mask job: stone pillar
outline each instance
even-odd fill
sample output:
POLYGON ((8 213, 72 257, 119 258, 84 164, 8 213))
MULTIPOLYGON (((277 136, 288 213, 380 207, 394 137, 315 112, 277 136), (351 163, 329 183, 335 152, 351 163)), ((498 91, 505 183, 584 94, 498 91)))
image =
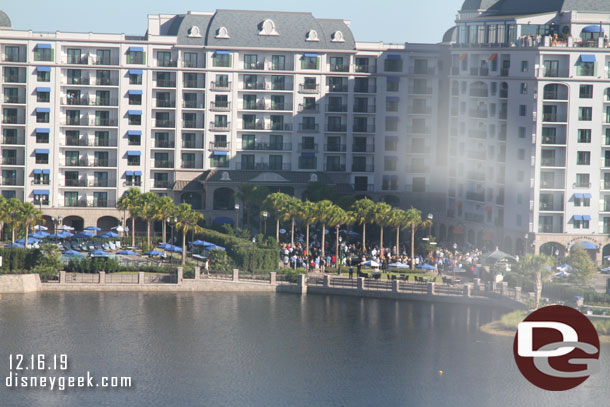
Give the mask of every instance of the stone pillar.
POLYGON ((201 268, 199 267, 195 267, 194 272, 194 280, 200 280, 201 270, 201 268))
POLYGON ((473 278, 474 284, 474 288, 475 292, 480 290, 480 280, 481 282, 480 278, 475 278, 474 280, 473 278))
POLYGON ((428 282, 427 285, 427 291, 428 295, 435 295, 435 283, 433 282, 428 282))
POLYGON ((298 277, 298 286, 302 295, 307 293, 307 279, 306 281, 307 276, 304 274, 299 274, 298 277))
POLYGON ((488 289, 492 292, 496 292, 495 291, 497 287, 496 287, 497 285, 495 281, 491 281, 490 284, 490 289, 488 289))
POLYGON ((239 270, 237 269, 233 269, 232 280, 233 281, 238 281, 239 279, 239 270))
POLYGON ((364 290, 365 288, 364 284, 365 282, 365 278, 363 277, 358 277, 357 280, 357 289, 360 290, 364 290))
POLYGON ((521 287, 515 287, 515 301, 521 302, 521 287))
POLYGON ((395 294, 396 293, 400 292, 399 280, 392 280, 392 290, 395 294))
POLYGON ((506 282, 502 282, 500 285, 500 293, 502 296, 506 296, 508 293, 508 283, 506 282))
POLYGON ((139 285, 143 285, 145 280, 144 276, 144 272, 138 272, 138 283, 139 285))
POLYGON ((62 270, 62 271, 59 272, 59 284, 65 284, 66 282, 66 272, 62 270))
POLYGON ((102 272, 99 272, 99 283, 100 285, 104 285, 106 282, 106 274, 103 270, 102 272))
POLYGON ((177 284, 182 284, 184 279, 184 268, 182 267, 178 267, 177 270, 177 284))
POLYGON ((471 297, 471 286, 468 284, 467 284, 463 286, 463 293, 464 297, 471 297))
POLYGON ((271 285, 275 285, 277 280, 277 273, 275 272, 270 272, 269 275, 270 283, 271 285))
POLYGON ((329 275, 324 275, 323 280, 323 286, 326 288, 330 288, 331 286, 331 276, 329 275))

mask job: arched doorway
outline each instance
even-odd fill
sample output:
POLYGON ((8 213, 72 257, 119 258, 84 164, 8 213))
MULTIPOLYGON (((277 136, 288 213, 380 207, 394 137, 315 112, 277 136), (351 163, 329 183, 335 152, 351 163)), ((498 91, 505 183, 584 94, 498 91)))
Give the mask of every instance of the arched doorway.
POLYGON ((234 210, 235 200, 234 191, 229 188, 223 187, 215 190, 213 196, 213 210, 234 210))
POLYGON ((73 216, 68 216, 63 219, 63 225, 70 226, 74 228, 74 230, 78 231, 82 231, 85 225, 84 224, 84 220, 81 216, 71 215, 73 216))
POLYGON ((185 192, 180 195, 180 203, 186 203, 191 205, 192 209, 197 210, 201 210, 202 208, 202 196, 200 193, 196 192, 185 192))
POLYGON ((102 216, 104 217, 100 217, 97 221, 97 227, 98 227, 104 231, 109 231, 114 227, 118 226, 120 223, 119 219, 115 217, 111 216, 102 216))
POLYGON ((604 264, 606 264, 610 263, 610 244, 607 245, 602 248, 602 260, 604 264))
POLYGON ((541 254, 551 257, 555 259, 560 260, 564 258, 566 254, 566 251, 564 246, 556 242, 548 242, 541 245, 539 250, 541 254))

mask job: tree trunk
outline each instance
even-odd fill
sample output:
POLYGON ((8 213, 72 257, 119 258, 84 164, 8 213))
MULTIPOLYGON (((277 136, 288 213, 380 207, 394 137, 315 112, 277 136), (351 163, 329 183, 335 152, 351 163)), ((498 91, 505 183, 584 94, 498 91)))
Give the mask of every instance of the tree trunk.
POLYGON ((150 250, 151 250, 151 223, 153 223, 149 220, 147 220, 147 249, 150 250))
POLYGON ((411 268, 413 271, 415 267, 414 254, 414 248, 415 244, 414 240, 415 236, 415 224, 412 224, 411 227, 411 268))
POLYGON ((295 220, 293 217, 291 220, 291 247, 295 248, 294 247, 294 238, 295 220))
POLYGON ((339 255, 339 240, 340 226, 336 226, 336 257, 335 255, 336 260, 335 264, 338 269, 339 269, 339 264, 340 260, 339 255))
POLYGON ((131 229, 132 235, 132 247, 136 248, 135 247, 135 216, 132 215, 131 217, 132 231, 131 229))
POLYGON ((187 230, 185 226, 183 229, 183 233, 182 252, 182 259, 181 264, 184 265, 185 265, 186 261, 186 240, 187 230))
POLYGON ((15 241, 15 228, 13 225, 11 230, 12 232, 12 236, 11 241, 14 245, 15 241))
POLYGON ((363 253, 366 253, 366 222, 363 223, 362 238, 362 249, 363 253))
POLYGON ((279 218, 276 218, 276 240, 278 244, 279 242, 279 235, 280 223, 279 218))
POLYGON ((380 259, 382 258, 384 253, 383 252, 383 235, 384 229, 383 225, 380 225, 380 259))
POLYGON ((24 245, 27 249, 28 242, 29 230, 29 226, 27 222, 25 225, 25 245, 24 245))
POLYGON ((542 279, 541 272, 537 270, 536 274, 536 278, 535 287, 536 290, 535 295, 536 293, 535 300, 535 308, 537 309, 539 308, 542 289, 542 279))
POLYGON ((325 225, 323 222, 322 232, 321 251, 321 256, 323 260, 325 256, 325 225))
POLYGON ((305 258, 306 264, 306 270, 309 270, 309 266, 310 262, 309 263, 308 257, 310 256, 309 237, 309 229, 310 225, 308 222, 306 225, 306 254, 305 258))
POLYGON ((400 252, 399 247, 400 231, 400 227, 397 227, 396 230, 396 256, 399 256, 400 252))
POLYGON ((163 244, 167 243, 166 238, 166 222, 164 218, 162 221, 162 233, 163 237, 162 242, 163 240, 163 244))

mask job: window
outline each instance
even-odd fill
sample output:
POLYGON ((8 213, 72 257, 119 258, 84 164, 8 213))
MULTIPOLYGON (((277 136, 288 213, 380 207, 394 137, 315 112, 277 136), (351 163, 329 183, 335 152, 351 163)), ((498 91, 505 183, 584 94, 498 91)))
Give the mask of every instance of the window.
POLYGON ((140 155, 131 154, 130 155, 128 151, 127 161, 127 165, 130 166, 139 166, 140 164, 140 155))
POLYGON ((49 195, 47 194, 34 194, 34 198, 33 203, 36 205, 49 205, 49 195))
POLYGON ((581 98, 585 98, 589 99, 593 98, 593 85, 580 85, 580 89, 579 96, 581 98))
POLYGON ((86 56, 83 58, 81 58, 81 49, 68 48, 67 53, 67 63, 70 64, 86 64, 87 60, 86 56))
POLYGON ((518 149, 518 157, 520 160, 524 160, 525 158, 525 150, 523 149, 518 149))
POLYGON ((36 122, 39 123, 49 123, 50 118, 50 114, 49 112, 45 112, 37 111, 36 114, 36 122))
POLYGON ((129 96, 129 105, 141 105, 142 103, 142 94, 134 94, 130 93, 129 96))
POLYGON ((37 81, 40 82, 50 82, 50 71, 43 71, 37 70, 37 81))
POLYGON ((183 96, 183 107, 186 108, 198 108, 197 99, 197 94, 195 93, 184 93, 183 96))
POLYGON ((590 175, 588 174, 584 174, 580 173, 582 174, 576 174, 576 180, 575 187, 578 188, 589 188, 590 186, 590 175))
POLYGON ((47 152, 37 152, 39 151, 35 152, 35 160, 36 164, 48 164, 49 162, 49 153, 47 152))
POLYGON ((141 135, 138 133, 128 133, 128 145, 137 145, 137 146, 141 145, 141 135))
POLYGON ((584 121, 591 121, 592 119, 592 107, 579 107, 579 120, 584 121))
POLYGON ((130 72, 129 75, 129 84, 132 85, 141 85, 142 83, 142 73, 138 73, 130 72))
POLYGON ((109 50, 98 49, 97 51, 96 49, 96 65, 111 65, 111 51, 109 50))
POLYGON ((228 75, 222 74, 217 74, 216 77, 215 84, 214 82, 215 87, 220 88, 228 88, 229 86, 228 75))
POLYGON ((577 68, 577 75, 582 76, 595 76, 595 62, 583 62, 582 59, 578 61, 577 68))
POLYGON ((390 92, 398 92, 399 90, 400 79, 397 77, 387 77, 386 86, 387 91, 390 92))
POLYGON ((591 130, 589 129, 579 129, 578 132, 578 142, 581 143, 591 143, 591 130))
POLYGON ((521 138, 525 138, 526 130, 526 128, 524 127, 519 127, 518 132, 518 137, 521 138))
POLYGON ((397 158, 395 157, 385 157, 384 160, 384 171, 396 171, 397 165, 396 166, 397 160, 397 158))
POLYGON ((577 154, 577 165, 590 165, 590 157, 591 153, 587 151, 578 151, 577 154))
POLYGON ((184 67, 190 68, 194 68, 198 67, 197 64, 197 53, 189 52, 184 52, 184 67))
POLYGON ((110 85, 112 85, 111 77, 110 72, 109 70, 97 70, 96 73, 96 84, 99 85, 105 86, 110 85))
POLYGON ((228 155, 223 155, 213 154, 211 157, 211 164, 209 164, 213 167, 216 167, 227 168, 229 165, 228 155))
POLYGON ((258 56, 256 55, 251 54, 247 54, 245 55, 244 56, 244 69, 258 69, 258 56))
POLYGON ((558 77, 559 75, 559 61, 555 60, 548 60, 544 61, 544 76, 547 77, 558 77))
POLYGON ((198 78, 196 73, 184 73, 183 77, 184 83, 184 87, 187 88, 197 88, 198 86, 198 78))
POLYGON ((398 117, 386 117, 385 120, 385 130, 388 131, 397 131, 399 122, 398 117))
POLYGON ((36 132, 36 143, 41 143, 48 144, 49 142, 49 133, 47 132, 36 132))
POLYGON ((5 49, 5 61, 8 62, 21 62, 20 59, 20 52, 19 46, 6 46, 5 49))
POLYGON ((216 51, 213 57, 213 66, 216 67, 231 67, 232 65, 232 56, 227 52, 222 52, 216 51))
POLYGON ((64 206, 67 207, 74 207, 78 206, 79 202, 78 197, 78 192, 71 191, 64 192, 64 206))
POLYGON ((384 70, 387 72, 402 72, 403 68, 403 63, 402 58, 398 55, 388 55, 385 60, 384 63, 384 70))
POLYGON ((94 140, 94 145, 97 146, 106 147, 110 146, 109 139, 109 132, 107 131, 95 131, 94 140))
POLYGON ((304 80, 303 89, 306 90, 317 90, 317 86, 316 79, 315 77, 305 77, 304 80))
POLYGON ((94 172, 94 187, 107 187, 109 186, 108 179, 108 173, 106 172, 94 172))
POLYGON ((255 166, 254 164, 254 160, 255 156, 250 154, 245 154, 241 156, 241 169, 244 170, 253 170, 255 166))
POLYGON ((319 69, 319 57, 315 54, 306 54, 302 57, 301 64, 301 69, 310 70, 315 70, 319 69))
POLYGON ((285 56, 283 55, 272 55, 272 60, 271 69, 274 70, 285 70, 285 56))
POLYGON ((527 84, 528 83, 521 83, 520 86, 520 93, 523 94, 527 94, 528 89, 527 84))
POLYGON ((157 54, 157 62, 158 66, 164 67, 168 67, 172 66, 171 56, 171 52, 165 51, 158 51, 157 54))
POLYGON ((386 112, 398 112, 399 105, 399 101, 397 99, 393 99, 387 98, 386 101, 386 112))
POLYGON ((134 114, 133 112, 129 112, 128 117, 128 124, 131 125, 141 125, 141 113, 139 114, 134 114))
POLYGON ((525 105, 520 105, 519 108, 519 115, 523 117, 524 116, 526 116, 527 110, 527 106, 525 105))
POLYGON ((143 51, 130 49, 126 54, 127 58, 127 64, 132 64, 141 65, 145 63, 145 54, 143 51))
POLYGON ((50 101, 50 92, 46 91, 37 91, 37 102, 42 103, 49 103, 50 101))
POLYGON ((191 169, 196 167, 195 156, 195 154, 191 153, 182 153, 182 168, 187 168, 191 169))
POLYGON ((36 47, 34 51, 34 60, 37 61, 52 61, 54 53, 52 48, 44 48, 36 47))
POLYGON ((330 57, 330 71, 333 72, 346 72, 347 70, 347 65, 344 65, 344 58, 342 57, 330 57))
POLYGON ((521 61, 521 72, 527 72, 528 70, 528 61, 521 61))
POLYGON ((271 80, 271 89, 274 90, 291 90, 286 87, 286 85, 285 76, 272 75, 271 80))
POLYGON ((108 152, 103 152, 97 151, 95 152, 94 153, 94 166, 99 167, 107 167, 109 166, 109 162, 108 157, 109 156, 108 152))

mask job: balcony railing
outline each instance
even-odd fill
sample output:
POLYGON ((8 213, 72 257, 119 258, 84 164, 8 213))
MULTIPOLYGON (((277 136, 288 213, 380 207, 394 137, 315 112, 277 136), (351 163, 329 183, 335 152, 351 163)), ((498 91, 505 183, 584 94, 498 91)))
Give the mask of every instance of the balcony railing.
POLYGON ((328 91, 330 92, 334 92, 343 93, 348 92, 348 88, 347 84, 333 84, 328 86, 328 91))
POLYGON ((156 86, 159 87, 169 87, 173 88, 176 87, 176 81, 174 80, 160 80, 158 79, 156 83, 156 86))
POLYGON ((374 133, 375 131, 375 125, 371 124, 367 124, 369 125, 354 125, 353 128, 353 132, 366 133, 374 133))
POLYGON ((345 124, 340 124, 328 123, 326 127, 326 131, 329 132, 346 132, 347 130, 347 125, 345 124))
POLYGON ((174 162, 169 160, 159 160, 155 159, 154 162, 154 168, 174 168, 174 162))
POLYGON ((66 83, 72 85, 90 85, 90 78, 86 76, 84 77, 68 77, 66 83))
POLYGON ((175 100, 169 100, 157 99, 156 102, 156 107, 163 108, 173 108, 177 105, 176 104, 175 100))
POLYGON ((318 84, 312 85, 300 84, 299 87, 299 92, 304 93, 319 93, 319 90, 320 88, 318 84))
POLYGON ((24 139, 16 136, 4 136, 2 139, 2 144, 9 145, 24 145, 25 143, 24 139))
POLYGON ((356 164, 352 164, 352 168, 351 171, 354 172, 374 172, 374 165, 370 164, 364 165, 356 164))
POLYGON ((346 145, 344 144, 340 144, 332 143, 330 144, 325 144, 324 147, 324 151, 329 152, 346 152, 346 145))
POLYGON ((304 143, 306 144, 299 143, 298 147, 298 151, 301 152, 317 152, 318 150, 318 144, 304 143))
POLYGON ((211 102, 210 105, 210 110, 213 111, 230 111, 231 109, 231 102, 225 101, 221 102, 211 102))
POLYGON ((330 72, 349 72, 349 65, 343 64, 330 64, 330 72))
POLYGON ((19 96, 5 95, 4 98, 4 103, 9 104, 24 104, 26 103, 25 98, 20 98, 19 96))
POLYGON ((265 68, 265 62, 263 59, 262 61, 258 61, 253 63, 248 63, 244 62, 244 68, 242 69, 249 70, 264 70, 265 68))
POLYGON ((218 82, 212 81, 210 86, 210 90, 215 91, 227 91, 231 90, 231 88, 232 82, 218 82))
POLYGON ((254 144, 250 143, 250 145, 242 145, 242 150, 248 150, 271 151, 292 151, 292 143, 256 143, 254 144))
POLYGON ((158 59, 157 62, 157 66, 160 67, 177 67, 177 60, 158 59))
POLYGON ((307 125, 309 124, 299 123, 299 127, 298 130, 299 132, 310 133, 318 133, 319 131, 319 124, 307 125))
POLYGON ((292 123, 288 123, 266 122, 265 125, 264 129, 266 130, 281 131, 292 131, 292 123))
POLYGON ((377 69, 376 70, 376 65, 371 65, 353 65, 354 68, 354 72, 359 73, 376 73, 377 69))
POLYGON ((376 105, 354 105, 353 110, 354 113, 376 113, 376 105))
POLYGON ((375 145, 373 144, 365 144, 367 145, 361 144, 353 144, 352 147, 352 152, 361 153, 371 153, 375 152, 375 145))
POLYGON ((330 103, 326 105, 326 111, 329 112, 347 112, 347 105, 345 104, 340 104, 330 103))
POLYGON ((8 76, 4 76, 4 82, 7 83, 25 83, 26 81, 24 75, 23 77, 19 75, 6 75, 8 76))
POLYGON ((115 182, 114 180, 93 180, 88 183, 89 188, 90 187, 107 188, 114 188, 116 187, 115 182))
POLYGON ((370 86, 355 86, 354 88, 354 92, 357 93, 375 93, 376 91, 376 86, 368 85, 370 86))
POLYGON ((343 172, 347 169, 346 168, 345 164, 325 164, 324 169, 325 171, 332 172, 343 172))
POLYGON ((261 170, 282 171, 290 171, 291 169, 291 164, 289 163, 285 163, 277 164, 266 162, 256 162, 254 168, 256 170, 261 170))
POLYGON ((298 108, 298 112, 301 113, 317 113, 319 112, 319 108, 318 104, 310 105, 299 104, 298 108))
POLYGON ((154 180, 153 187, 154 188, 169 188, 170 184, 169 185, 169 181, 161 180, 154 180))
POLYGON ((209 142, 209 150, 216 151, 229 151, 231 148, 231 142, 221 141, 218 141, 214 142, 209 142))
POLYGON ((175 127, 175 122, 171 120, 155 120, 155 127, 162 128, 171 128, 175 127))
POLYGON ((5 124, 25 124, 25 118, 20 118, 16 116, 9 115, 5 115, 3 118, 2 123, 5 124))
POLYGON ((183 123, 183 128, 198 128, 203 127, 203 125, 199 126, 197 124, 197 120, 184 120, 183 123))
POLYGON ((84 179, 65 179, 63 183, 59 183, 61 187, 85 187, 89 184, 86 178, 82 178, 84 179))
POLYGON ((174 148, 175 145, 173 141, 163 140, 155 140, 155 148, 174 148))
POLYGON ((430 95, 434 92, 433 91, 432 87, 413 87, 409 88, 409 94, 422 95, 430 95))

